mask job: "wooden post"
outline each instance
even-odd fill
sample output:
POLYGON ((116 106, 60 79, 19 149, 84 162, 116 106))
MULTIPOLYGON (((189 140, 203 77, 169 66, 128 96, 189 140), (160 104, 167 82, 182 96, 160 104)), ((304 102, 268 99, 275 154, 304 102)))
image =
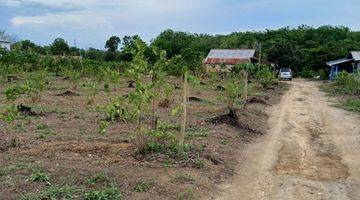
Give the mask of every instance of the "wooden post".
POLYGON ((187 72, 185 72, 184 75, 183 93, 183 99, 182 106, 183 110, 182 119, 180 135, 179 140, 179 144, 180 150, 182 153, 183 149, 184 142, 185 136, 186 126, 187 108, 187 103, 188 87, 187 72))
POLYGON ((248 96, 248 75, 247 71, 243 71, 244 77, 244 95, 243 93, 244 97, 244 110, 246 107, 248 96))

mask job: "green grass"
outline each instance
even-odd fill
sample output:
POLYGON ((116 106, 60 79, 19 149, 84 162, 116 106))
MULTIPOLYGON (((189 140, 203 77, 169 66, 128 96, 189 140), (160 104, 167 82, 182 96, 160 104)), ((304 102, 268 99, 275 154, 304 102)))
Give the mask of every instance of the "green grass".
POLYGON ((343 105, 345 108, 346 109, 350 111, 356 112, 360 112, 360 99, 347 99, 345 103, 343 105))
POLYGON ((83 199, 86 200, 120 200, 122 195, 121 196, 121 191, 116 187, 113 185, 111 185, 111 186, 103 188, 99 190, 93 190, 86 192, 83 199))
POLYGON ((148 191, 153 185, 155 183, 151 180, 149 181, 141 181, 137 183, 136 184, 134 188, 134 191, 137 192, 144 192, 148 191))
POLYGON ((183 184, 186 183, 193 183, 194 181, 194 180, 190 175, 186 174, 178 174, 176 175, 175 175, 171 181, 173 183, 183 184))
POLYGON ((25 194, 25 195, 21 197, 21 200, 36 200, 55 199, 73 199, 73 196, 76 191, 77 191, 74 187, 68 186, 59 187, 55 186, 49 186, 45 188, 44 189, 37 192, 25 194))
POLYGON ((17 164, 10 165, 4 168, 0 169, 0 177, 3 176, 7 175, 15 171, 25 169, 29 169, 33 167, 32 165, 23 163, 15 163, 17 164))

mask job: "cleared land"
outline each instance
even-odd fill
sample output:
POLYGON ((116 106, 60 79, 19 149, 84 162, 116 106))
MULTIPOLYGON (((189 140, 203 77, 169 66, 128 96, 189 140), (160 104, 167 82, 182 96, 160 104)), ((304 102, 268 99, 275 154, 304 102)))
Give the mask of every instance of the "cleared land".
MULTIPOLYGON (((190 96, 189 114, 186 141, 190 148, 186 158, 179 159, 164 152, 153 152, 143 155, 136 154, 136 138, 133 132, 135 123, 111 122, 106 134, 99 134, 99 122, 106 117, 102 108, 118 95, 123 96, 134 90, 126 80, 107 94, 102 88, 94 99, 95 104, 87 105, 88 99, 86 91, 79 86, 75 91, 67 78, 52 76, 47 84, 46 89, 42 94, 40 101, 32 104, 30 98, 23 95, 15 101, 17 105, 23 104, 32 108, 30 112, 23 112, 15 122, 14 128, 10 131, 0 130, 0 199, 47 199, 51 197, 59 199, 69 197, 76 199, 83 199, 85 195, 117 194, 119 190, 123 199, 196 199, 216 192, 215 186, 235 175, 235 169, 238 164, 238 159, 245 144, 250 143, 265 133, 267 129, 267 115, 264 111, 267 106, 278 102, 281 96, 286 89, 286 84, 280 84, 254 94, 257 98, 251 98, 246 110, 241 109, 237 111, 239 124, 234 125, 224 117, 228 112, 226 105, 217 86, 222 82, 211 83, 206 78, 201 86, 191 89, 190 96), (69 90, 77 94, 65 92, 69 90)), ((180 122, 180 117, 168 115, 173 107, 181 103, 181 79, 169 77, 167 81, 178 86, 173 99, 168 108, 159 108, 160 121, 164 124, 177 127, 180 122)), ((0 86, 1 92, 0 100, 2 113, 8 104, 3 93, 8 84, 4 84, 0 86)))
POLYGON ((290 88, 283 97, 280 103, 268 110, 270 114, 269 123, 271 127, 266 136, 247 146, 241 154, 244 155, 235 171, 237 175, 229 182, 218 186, 222 193, 213 195, 212 199, 287 199, 301 199, 305 200, 312 199, 348 199, 353 200, 360 199, 360 116, 332 106, 325 94, 318 89, 318 83, 301 80, 292 81, 290 88))

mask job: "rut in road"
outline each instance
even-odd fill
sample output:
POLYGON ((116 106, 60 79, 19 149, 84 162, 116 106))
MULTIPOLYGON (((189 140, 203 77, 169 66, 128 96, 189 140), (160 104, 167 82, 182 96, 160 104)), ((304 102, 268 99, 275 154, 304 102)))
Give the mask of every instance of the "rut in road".
POLYGON ((249 144, 244 153, 245 158, 238 167, 237 174, 232 181, 219 187, 221 193, 211 199, 265 199, 287 200, 296 199, 304 200, 313 199, 342 199, 360 200, 360 116, 331 106, 325 94, 318 89, 317 83, 303 80, 295 80, 278 105, 274 106, 268 111, 270 115, 269 123, 271 128, 266 135, 254 144, 249 144))

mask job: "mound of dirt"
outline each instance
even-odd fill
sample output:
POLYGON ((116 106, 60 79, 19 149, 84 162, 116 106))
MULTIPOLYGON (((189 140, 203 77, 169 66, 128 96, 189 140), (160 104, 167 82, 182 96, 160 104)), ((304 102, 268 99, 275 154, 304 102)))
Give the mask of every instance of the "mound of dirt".
POLYGON ((41 113, 37 113, 33 111, 32 112, 32 108, 27 106, 23 104, 21 104, 17 106, 18 113, 19 111, 22 115, 33 116, 38 116, 42 115, 41 113))
POLYGON ((225 91, 225 89, 222 85, 218 85, 216 89, 219 91, 225 91))
POLYGON ((203 99, 196 97, 189 97, 189 101, 200 102, 204 101, 203 100, 203 99))
POLYGON ((172 102, 172 101, 166 98, 167 99, 163 99, 165 100, 159 102, 158 105, 159 107, 164 108, 169 108, 172 102))
POLYGON ((267 105, 268 104, 265 99, 264 99, 260 97, 253 97, 248 99, 247 98, 247 103, 251 103, 249 104, 255 103, 267 105))
POLYGON ((61 97, 70 96, 81 96, 77 93, 75 93, 71 91, 64 91, 66 92, 59 94, 54 95, 57 96, 63 96, 61 97))
POLYGON ((217 125, 222 124, 226 124, 238 129, 244 130, 248 131, 252 133, 260 133, 259 131, 253 128, 249 125, 241 121, 236 113, 236 111, 231 111, 227 114, 218 116, 209 120, 208 121, 213 124, 217 125))

